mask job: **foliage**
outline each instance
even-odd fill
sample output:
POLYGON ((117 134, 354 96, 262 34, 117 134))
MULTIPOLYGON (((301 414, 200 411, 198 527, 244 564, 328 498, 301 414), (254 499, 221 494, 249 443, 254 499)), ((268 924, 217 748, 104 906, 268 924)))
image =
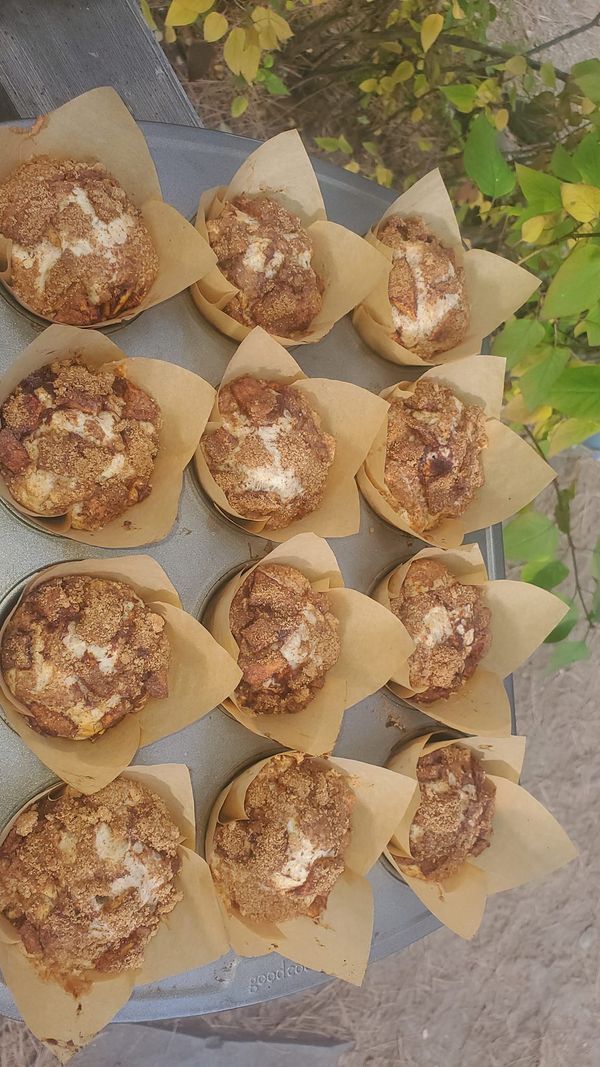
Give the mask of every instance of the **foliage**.
MULTIPOLYGON (((260 113, 266 133, 298 125, 308 143, 353 173, 359 173, 387 187, 405 188, 432 166, 439 165, 455 201, 463 233, 479 246, 500 252, 533 270, 543 284, 524 310, 497 333, 491 349, 508 360, 506 419, 548 459, 600 430, 600 60, 587 60, 565 73, 543 59, 545 44, 523 52, 489 43, 487 33, 496 11, 490 0, 376 0, 265 0, 262 4, 200 0, 173 0, 168 4, 143 0, 144 9, 166 41, 175 40, 177 26, 211 44, 213 51, 204 92, 217 80, 229 94, 230 127, 252 133, 251 118, 260 113)), ((506 555, 523 563, 522 578, 551 589, 574 582, 575 596, 568 615, 548 640, 556 646, 551 664, 559 668, 587 656, 586 635, 600 620, 600 552, 596 552, 595 594, 589 604, 580 585, 577 555, 570 531, 570 505, 574 489, 556 488, 556 525, 531 508, 506 525, 506 555), (566 640, 578 621, 587 628, 583 640, 566 640), (560 557, 571 556, 571 573, 560 557)))

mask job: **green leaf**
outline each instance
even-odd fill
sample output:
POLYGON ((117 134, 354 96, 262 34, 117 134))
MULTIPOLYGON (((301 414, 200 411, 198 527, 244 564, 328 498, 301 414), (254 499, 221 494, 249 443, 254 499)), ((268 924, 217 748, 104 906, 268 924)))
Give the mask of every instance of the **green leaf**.
POLYGON ((577 607, 573 601, 561 595, 561 599, 568 605, 569 609, 563 618, 545 639, 545 643, 553 644, 561 641, 568 636, 575 626, 579 617, 577 607))
POLYGON ((549 664, 549 670, 552 671, 558 670, 579 661, 589 658, 590 654, 590 650, 584 641, 563 641, 553 652, 549 664))
POLYGON ((566 419, 553 428, 548 437, 549 445, 549 457, 552 458, 564 450, 575 445, 579 444, 600 431, 600 420, 566 419))
POLYGON ((561 195, 561 185, 558 179, 552 175, 516 163, 517 179, 524 196, 529 204, 534 207, 537 213, 547 213, 560 210, 562 206, 561 195))
POLYGON ((521 571, 521 578, 522 580, 547 590, 552 590, 562 583, 569 575, 569 570, 560 560, 553 560, 546 563, 541 563, 537 561, 526 564, 521 571))
POLYGON ((591 607, 589 609, 590 621, 597 624, 600 623, 600 582, 596 581, 594 593, 592 599, 591 607))
POLYGON ((559 530, 563 533, 567 534, 570 529, 570 506, 575 494, 576 483, 572 482, 569 486, 563 487, 557 486, 557 502, 555 506, 554 516, 559 530))
POLYGON ((574 162, 566 150, 561 144, 557 144, 553 151, 550 163, 550 168, 553 174, 559 179, 566 181, 572 181, 576 182, 580 181, 582 176, 574 162))
POLYGON ((589 59, 574 65, 571 69, 571 76, 584 95, 591 99, 596 105, 600 103, 600 59, 589 59))
POLYGON ((441 86, 440 90, 444 95, 454 106, 459 111, 463 113, 470 113, 473 109, 477 93, 477 89, 475 85, 467 84, 456 84, 448 86, 441 86))
POLYGON ((584 182, 600 187, 600 138, 598 132, 592 131, 583 138, 576 148, 573 154, 573 160, 584 182))
POLYGON ((543 360, 522 375, 519 382, 522 394, 529 410, 533 411, 542 404, 547 403, 550 389, 560 376, 570 357, 570 349, 563 347, 555 347, 547 346, 547 354, 543 360))
POLYGON ((269 70, 265 70, 264 75, 263 83, 269 94, 277 96, 290 95, 290 91, 279 76, 269 70))
POLYGON ((548 290, 542 308, 541 317, 547 319, 575 315, 594 306, 597 302, 600 289, 600 245, 589 242, 580 242, 563 263, 557 272, 548 290))
POLYGON ((231 114, 233 118, 237 118, 244 114, 247 109, 249 102, 247 97, 242 95, 234 97, 231 104, 231 114))
POLYGON ((566 416, 593 420, 600 419, 600 366, 596 365, 567 367, 550 389, 547 401, 560 412, 566 416))
POLYGON ((338 138, 330 137, 315 137, 314 140, 318 147, 327 152, 337 151, 339 146, 338 142, 338 138))
POLYGON ((592 555, 590 566, 592 576, 598 581, 600 581, 600 536, 596 542, 592 555))
POLYGON ((492 351, 494 355, 506 357, 507 362, 507 368, 510 369, 514 366, 533 349, 544 340, 545 332, 543 325, 536 319, 522 318, 512 320, 506 323, 503 328, 494 338, 492 346, 492 351))
POLYGON ((353 151, 352 145, 349 142, 346 137, 342 134, 338 139, 338 144, 339 150, 343 153, 347 155, 351 155, 353 151))
POLYGON ((556 84, 556 75, 554 66, 548 62, 541 63, 540 72, 540 76, 544 85, 549 88, 554 88, 556 84))
POLYGON ((518 561, 546 561, 553 558, 558 544, 558 532, 555 526, 547 516, 535 511, 528 511, 519 515, 504 527, 504 550, 508 559, 518 561))
POLYGON ((478 186, 482 193, 493 198, 506 195, 513 190, 515 183, 515 176, 498 147, 498 136, 496 131, 490 124, 484 114, 480 114, 471 122, 464 149, 464 166, 468 175, 478 186))
POLYGON ((587 332, 588 344, 593 347, 600 347, 600 301, 594 308, 590 309, 582 325, 583 327, 582 331, 587 332))

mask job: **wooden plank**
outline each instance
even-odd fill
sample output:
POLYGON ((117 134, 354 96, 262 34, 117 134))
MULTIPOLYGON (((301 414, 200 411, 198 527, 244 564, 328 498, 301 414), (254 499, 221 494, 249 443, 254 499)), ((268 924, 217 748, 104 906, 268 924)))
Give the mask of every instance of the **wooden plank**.
POLYGON ((145 23, 136 0, 0 0, 0 117, 5 119, 34 116, 51 110, 72 97, 96 86, 110 85, 117 89, 137 119, 199 126, 203 125, 185 94, 160 46, 145 23))

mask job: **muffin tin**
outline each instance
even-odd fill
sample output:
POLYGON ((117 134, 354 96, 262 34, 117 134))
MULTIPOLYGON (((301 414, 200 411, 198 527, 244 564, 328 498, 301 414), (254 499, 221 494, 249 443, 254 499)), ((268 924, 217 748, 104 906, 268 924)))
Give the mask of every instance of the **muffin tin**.
MULTIPOLYGON (((146 1021, 214 1012, 285 995, 325 981, 325 977, 275 955, 256 959, 237 959, 232 954, 210 966, 137 990, 115 1021, 146 1021)), ((209 597, 233 571, 267 553, 270 544, 258 536, 249 535, 216 510, 203 493, 190 466, 185 477, 177 522, 166 540, 145 550, 165 568, 187 610, 201 617, 209 597)), ((243 767, 276 750, 277 746, 247 731, 217 708, 208 717, 140 751, 134 762, 142 764, 181 762, 191 768, 201 851, 208 814, 218 793, 243 767)), ((190 369, 217 386, 236 345, 207 324, 186 292, 126 323, 111 327, 110 334, 126 354, 162 358, 190 369)), ((257 142, 212 131, 159 124, 141 124, 158 169, 165 198, 188 218, 193 218, 200 190, 225 183, 257 142)), ((4 503, 0 510, 3 567, 0 582, 0 618, 13 606, 26 578, 41 567, 66 560, 101 557, 111 553, 38 531, 4 503)), ((296 347, 292 353, 307 375, 345 379, 377 393, 398 380, 417 377, 416 369, 393 366, 369 351, 346 317, 320 343, 296 347)), ((334 754, 382 765, 398 738, 423 731, 431 721, 383 689, 347 712, 334 754)), ((420 544, 384 523, 361 499, 361 529, 358 535, 331 541, 347 585, 369 593, 381 575, 419 549, 420 544)), ((387 956, 437 928, 440 924, 382 862, 370 874, 375 896, 375 928, 371 959, 387 956)), ((394 194, 327 164, 316 163, 329 218, 363 234, 393 199, 394 194)), ((27 803, 55 780, 2 720, 0 724, 0 829, 27 803)), ((0 373, 44 326, 0 290, 0 373)), ((500 527, 488 529, 477 535, 491 578, 503 577, 504 568, 500 527)), ((0 984, 0 1013, 15 1017, 17 1012, 5 986, 0 984)))

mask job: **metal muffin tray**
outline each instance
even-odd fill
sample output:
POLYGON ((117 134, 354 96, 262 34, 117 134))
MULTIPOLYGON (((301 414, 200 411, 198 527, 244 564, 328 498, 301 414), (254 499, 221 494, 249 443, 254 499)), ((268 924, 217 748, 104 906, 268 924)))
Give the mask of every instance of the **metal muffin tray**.
MULTIPOLYGON (((213 965, 138 989, 116 1020, 137 1022, 203 1014, 228 1009, 299 991, 326 980, 324 976, 275 955, 241 960, 231 954, 213 965)), ((270 550, 262 537, 248 535, 218 513, 200 489, 191 468, 187 468, 176 526, 162 543, 131 551, 151 553, 169 574, 187 610, 201 617, 208 598, 227 574, 270 550)), ((202 852, 207 817, 218 792, 242 767, 279 748, 249 732, 218 708, 203 720, 138 752, 135 763, 184 762, 191 770, 195 796, 199 848, 202 852)), ((201 190, 225 183, 257 143, 220 132, 152 123, 142 125, 159 172, 164 198, 192 220, 201 190)), ((129 355, 156 357, 189 368, 217 386, 236 345, 206 323, 187 292, 110 330, 111 338, 129 355)), ((0 509, 2 564, 0 576, 0 616, 4 615, 14 603, 28 575, 46 565, 72 559, 102 557, 111 553, 35 530, 4 504, 0 509)), ((347 712, 335 752, 340 755, 382 765, 399 739, 424 730, 430 721, 383 689, 347 712)), ((348 380, 377 393, 402 378, 416 377, 414 369, 395 366, 368 351, 346 317, 320 343, 294 348, 294 355, 306 374, 348 380)), ((360 534, 331 541, 347 585, 369 593, 378 577, 422 546, 381 521, 362 500, 360 534)), ((375 897, 375 921, 372 960, 389 955, 437 928, 439 923, 381 861, 370 875, 375 897)), ((316 163, 329 218, 363 234, 391 201, 394 194, 327 164, 316 163)), ((0 826, 55 779, 4 722, 0 720, 0 826)), ((45 324, 18 306, 0 286, 0 374, 45 324)), ((500 528, 491 528, 477 535, 492 577, 503 577, 504 569, 500 528)), ((18 1013, 6 987, 0 983, 0 1013, 16 1017, 18 1013)))

